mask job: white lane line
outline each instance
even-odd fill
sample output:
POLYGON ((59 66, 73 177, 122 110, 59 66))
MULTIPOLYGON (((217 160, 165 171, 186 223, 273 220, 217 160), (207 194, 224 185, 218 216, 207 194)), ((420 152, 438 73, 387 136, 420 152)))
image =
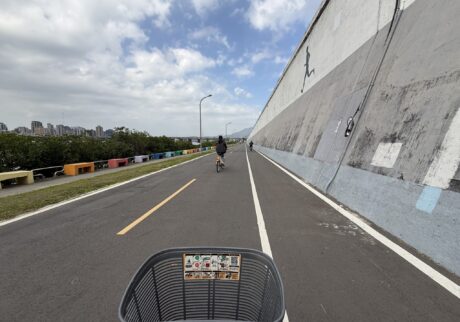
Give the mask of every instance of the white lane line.
POLYGON ((262 251, 269 255, 271 257, 273 257, 268 237, 262 212, 257 193, 249 160, 248 155, 246 149, 246 157, 247 161, 250 180, 252 193, 254 202, 255 209, 261 242, 262 247, 262 251))
POLYGON ((323 194, 300 179, 282 167, 262 153, 257 151, 262 156, 296 181, 314 194, 337 211, 365 231, 374 238, 383 244, 423 273, 458 298, 460 298, 460 286, 440 273, 430 266, 395 243, 374 229, 362 220, 358 215, 346 210, 323 194))
POLYGON ((13 218, 8 220, 0 221, 0 227, 30 217, 71 203, 100 193, 122 186, 130 183, 159 173, 194 161, 202 158, 206 156, 213 155, 211 154, 207 154, 181 163, 147 174, 119 183, 111 185, 107 187, 96 190, 72 199, 61 202, 44 207, 32 212, 26 213, 13 218))
MULTIPOLYGON (((265 225, 264 219, 259 200, 256 188, 254 181, 250 163, 248 157, 247 148, 245 147, 246 156, 252 192, 258 226, 260 239, 261 239, 262 251, 268 255, 273 258, 273 257, 269 240, 265 225)), ((288 315, 286 309, 283 322, 289 322, 288 315)))

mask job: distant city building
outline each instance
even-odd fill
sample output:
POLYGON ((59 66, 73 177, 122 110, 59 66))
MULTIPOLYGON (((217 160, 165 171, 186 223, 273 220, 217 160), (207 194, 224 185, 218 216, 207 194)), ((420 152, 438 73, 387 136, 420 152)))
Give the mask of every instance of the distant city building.
POLYGON ((64 135, 72 135, 73 133, 73 132, 72 128, 68 126, 64 126, 64 135))
POLYGON ((56 126, 56 134, 57 136, 61 136, 65 135, 65 126, 61 124, 57 125, 56 126))
POLYGON ((46 132, 45 128, 41 127, 35 127, 33 133, 34 135, 39 136, 45 136, 46 132))
POLYGON ((103 127, 99 125, 97 126, 96 127, 96 136, 99 137, 103 137, 104 135, 103 127))
MULTIPOLYGON (((26 127, 18 127, 13 131, 21 135, 49 136, 60 136, 69 135, 84 136, 106 138, 111 138, 115 130, 111 129, 104 131, 103 127, 99 125, 93 130, 87 130, 80 126, 71 127, 61 124, 55 126, 51 123, 47 123, 46 127, 43 127, 43 123, 39 121, 31 121, 31 130, 26 127)), ((0 132, 9 131, 5 123, 0 122, 0 132)))
POLYGON ((47 123, 46 134, 46 135, 53 136, 56 134, 55 131, 53 124, 49 123, 47 123))
POLYGON ((15 132, 21 135, 31 135, 32 133, 32 132, 29 128, 25 127, 18 127, 14 129, 14 133, 15 132))
POLYGON ((31 124, 31 129, 32 133, 36 134, 35 133, 35 129, 38 128, 43 128, 43 124, 41 122, 37 121, 32 121, 31 124))
POLYGON ((92 129, 88 129, 90 130, 85 130, 85 135, 91 137, 96 137, 96 131, 92 129))
POLYGON ((72 129, 72 134, 79 136, 80 135, 85 135, 86 133, 86 129, 82 127, 76 126, 78 127, 74 127, 70 128, 72 129))
POLYGON ((114 132, 114 131, 113 129, 109 129, 105 131, 104 134, 105 137, 110 138, 113 136, 114 132))
POLYGON ((5 123, 0 122, 0 132, 4 132, 8 131, 8 128, 5 123))

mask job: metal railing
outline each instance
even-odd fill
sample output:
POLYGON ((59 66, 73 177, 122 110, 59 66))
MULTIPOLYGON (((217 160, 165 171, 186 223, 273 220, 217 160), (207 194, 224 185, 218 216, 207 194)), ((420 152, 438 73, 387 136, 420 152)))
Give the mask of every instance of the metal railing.
POLYGON ((52 177, 56 177, 64 174, 64 167, 62 166, 50 166, 52 167, 47 167, 35 169, 32 170, 34 178, 43 179, 47 177, 46 174, 53 174, 52 177), (52 170, 56 170, 57 171, 52 171, 52 170))
POLYGON ((93 162, 95 166, 95 171, 100 170, 102 170, 108 168, 108 160, 98 160, 100 161, 95 161, 93 162))

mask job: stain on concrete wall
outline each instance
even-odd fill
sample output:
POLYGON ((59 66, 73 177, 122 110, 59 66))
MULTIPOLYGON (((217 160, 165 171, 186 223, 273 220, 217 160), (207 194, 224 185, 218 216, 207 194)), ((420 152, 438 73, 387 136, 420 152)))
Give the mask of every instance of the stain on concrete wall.
POLYGON ((381 142, 378 146, 376 151, 372 159, 371 165, 378 167, 393 168, 394 165, 398 157, 402 147, 402 143, 398 142, 393 143, 389 143, 381 142))

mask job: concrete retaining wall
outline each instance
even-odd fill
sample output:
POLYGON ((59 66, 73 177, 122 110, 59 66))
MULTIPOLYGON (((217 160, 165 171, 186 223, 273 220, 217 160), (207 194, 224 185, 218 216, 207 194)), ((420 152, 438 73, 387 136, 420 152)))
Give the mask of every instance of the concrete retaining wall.
POLYGON ((427 255, 453 272, 460 276, 460 114, 460 20, 456 17, 460 11, 460 2, 455 0, 380 1, 332 0, 324 2, 316 21, 309 29, 290 62, 260 117, 250 137, 263 152, 323 191, 329 194, 427 255), (344 134, 350 117, 355 124, 348 138, 344 134))

